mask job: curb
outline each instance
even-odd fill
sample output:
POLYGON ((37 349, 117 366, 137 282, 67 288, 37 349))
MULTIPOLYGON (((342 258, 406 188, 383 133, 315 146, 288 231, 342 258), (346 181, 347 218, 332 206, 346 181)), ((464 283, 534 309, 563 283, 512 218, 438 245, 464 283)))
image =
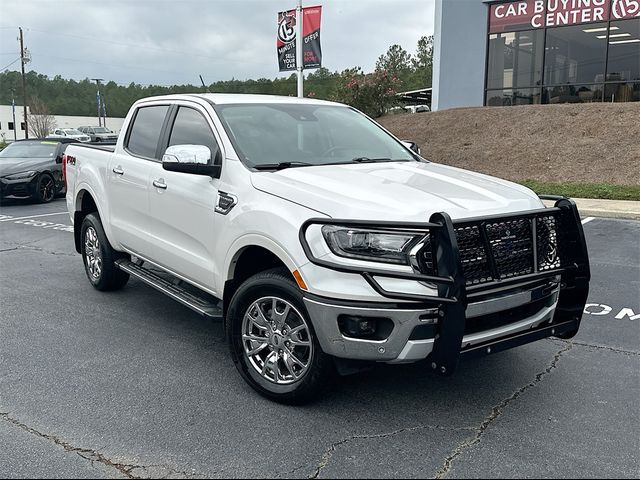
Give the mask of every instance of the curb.
MULTIPOLYGON (((625 219, 640 220, 640 201, 610 200, 574 198, 572 198, 576 203, 581 216, 606 217, 606 218, 625 219)), ((546 206, 553 206, 554 201, 544 201, 546 206)))

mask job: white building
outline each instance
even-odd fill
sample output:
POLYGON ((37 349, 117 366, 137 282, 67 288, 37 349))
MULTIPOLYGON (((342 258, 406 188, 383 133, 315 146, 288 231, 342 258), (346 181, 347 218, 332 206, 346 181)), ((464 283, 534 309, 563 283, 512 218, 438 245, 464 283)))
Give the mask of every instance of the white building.
MULTIPOLYGON (((23 107, 16 105, 15 110, 15 125, 14 123, 11 105, 0 105, 0 136, 9 143, 15 139, 25 139, 25 130, 23 114, 23 107)), ((96 116, 72 116, 54 115, 56 128, 76 128, 82 126, 98 126, 98 120, 96 116)), ((118 134, 124 122, 124 118, 106 117, 106 126, 118 134)), ((27 118, 30 114, 29 107, 27 107, 27 118)))
POLYGON ((436 0, 435 13, 433 89, 432 109, 439 110, 456 107, 537 104, 612 102, 640 102, 640 0, 436 0))

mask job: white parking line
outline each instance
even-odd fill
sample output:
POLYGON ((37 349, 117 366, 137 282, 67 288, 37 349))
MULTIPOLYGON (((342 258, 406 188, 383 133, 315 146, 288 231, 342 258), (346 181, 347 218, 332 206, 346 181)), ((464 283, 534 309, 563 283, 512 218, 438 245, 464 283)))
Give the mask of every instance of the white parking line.
POLYGON ((596 218, 594 217, 587 217, 583 219, 581 223, 584 225, 590 222, 596 218))
POLYGON ((68 215, 68 212, 64 211, 66 212, 59 212, 46 214, 34 215, 22 217, 14 218, 12 217, 0 219, 0 222, 14 221, 19 220, 35 218, 50 216, 66 214, 68 215))

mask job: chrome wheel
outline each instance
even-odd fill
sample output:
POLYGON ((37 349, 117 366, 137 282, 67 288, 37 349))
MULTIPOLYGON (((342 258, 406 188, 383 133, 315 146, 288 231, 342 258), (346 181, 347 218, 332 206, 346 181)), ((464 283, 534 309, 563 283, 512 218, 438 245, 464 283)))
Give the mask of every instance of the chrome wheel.
POLYGON ((84 242, 86 265, 90 275, 95 280, 99 280, 102 273, 102 255, 99 241, 96 230, 91 225, 86 229, 84 242))
POLYGON ((302 314, 289 302, 277 297, 264 297, 252 302, 243 318, 242 331, 242 341, 244 348, 244 353, 252 366, 262 377, 272 383, 280 385, 286 385, 294 383, 302 379, 307 372, 311 363, 313 352, 313 344, 311 338, 311 331, 302 314))

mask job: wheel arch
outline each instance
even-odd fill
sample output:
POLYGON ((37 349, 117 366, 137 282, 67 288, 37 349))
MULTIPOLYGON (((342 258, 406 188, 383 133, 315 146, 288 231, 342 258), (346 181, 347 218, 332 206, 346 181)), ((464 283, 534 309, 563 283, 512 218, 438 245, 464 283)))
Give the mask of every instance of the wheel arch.
POLYGON ((225 277, 223 293, 223 303, 224 315, 234 293, 243 282, 255 274, 274 268, 281 267, 286 268, 295 282, 296 280, 293 274, 299 268, 282 247, 263 237, 247 238, 230 251, 225 264, 225 277))
POLYGON ((95 201, 94 194, 87 188, 83 186, 79 189, 75 199, 74 220, 74 239, 76 251, 81 254, 81 236, 82 222, 86 216, 92 213, 97 213, 103 219, 97 202, 95 201))

